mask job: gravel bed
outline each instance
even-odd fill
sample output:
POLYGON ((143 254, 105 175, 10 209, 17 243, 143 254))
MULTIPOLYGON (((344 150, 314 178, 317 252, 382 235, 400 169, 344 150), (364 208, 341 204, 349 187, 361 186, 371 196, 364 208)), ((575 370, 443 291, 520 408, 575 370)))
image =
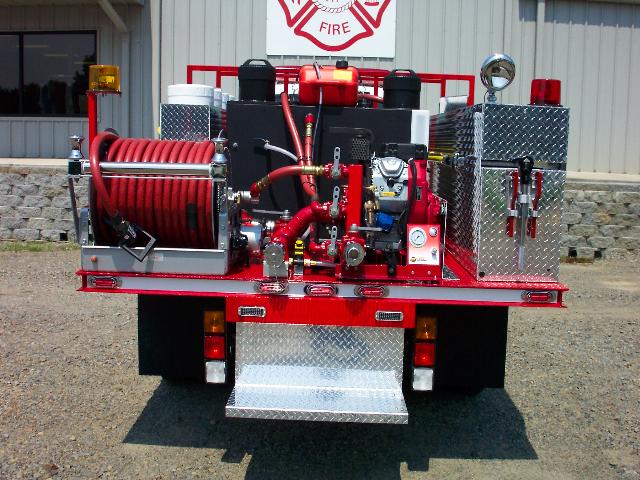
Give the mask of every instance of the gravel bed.
POLYGON ((146 479, 193 478, 377 478, 640 479, 640 262, 633 257, 585 265, 562 265, 562 279, 573 291, 566 297, 568 309, 513 309, 509 329, 506 389, 486 390, 473 398, 450 394, 409 396, 410 426, 379 426, 256 421, 224 419, 224 407, 229 389, 191 384, 176 384, 137 375, 137 342, 135 296, 76 293, 80 281, 73 273, 78 264, 78 252, 59 251, 42 253, 0 252, 0 479, 41 478, 142 478, 146 479))

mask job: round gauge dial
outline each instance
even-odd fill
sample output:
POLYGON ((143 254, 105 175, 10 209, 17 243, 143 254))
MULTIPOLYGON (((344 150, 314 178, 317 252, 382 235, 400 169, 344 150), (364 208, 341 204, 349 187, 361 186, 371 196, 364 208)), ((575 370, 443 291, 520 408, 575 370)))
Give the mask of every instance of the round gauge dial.
POLYGON ((425 244, 427 236, 425 231, 421 228, 414 228, 409 235, 409 240, 412 246, 417 247, 421 247, 425 244))

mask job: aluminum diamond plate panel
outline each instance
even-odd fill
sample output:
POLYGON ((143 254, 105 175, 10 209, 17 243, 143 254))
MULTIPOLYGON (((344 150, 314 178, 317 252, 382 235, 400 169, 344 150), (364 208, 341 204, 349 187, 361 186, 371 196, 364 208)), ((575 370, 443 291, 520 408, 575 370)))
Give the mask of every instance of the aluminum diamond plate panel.
POLYGON ((480 229, 481 197, 481 180, 479 163, 474 161, 461 159, 453 166, 438 162, 432 162, 430 170, 431 174, 430 182, 435 194, 447 200, 446 248, 451 252, 466 270, 475 275, 480 237, 476 233, 480 229))
POLYGON ((219 128, 220 122, 220 112, 205 105, 161 104, 161 139, 166 140, 177 140, 200 141, 207 140, 211 138, 213 132, 219 128))
POLYGON ((479 104, 474 106, 443 114, 432 116, 430 130, 430 150, 451 154, 456 154, 462 157, 473 156, 484 162, 508 162, 517 157, 529 155, 540 165, 562 166, 566 164, 567 156, 569 125, 569 112, 568 108, 526 105, 479 104))
POLYGON ((538 161, 559 164, 566 163, 567 155, 569 120, 569 112, 568 108, 536 106, 506 105, 491 105, 485 104, 483 110, 483 133, 482 150, 478 156, 484 161, 510 161, 514 158, 527 155, 538 161))
POLYGON ((235 386, 226 408, 226 415, 232 417, 372 423, 406 423, 408 417, 401 390, 404 329, 384 328, 328 327, 282 324, 238 323, 236 333, 236 373, 235 386))
POLYGON ((537 222, 537 234, 535 239, 527 238, 525 244, 525 255, 526 265, 524 271, 518 270, 518 239, 506 235, 506 212, 511 192, 511 168, 480 167, 478 162, 471 159, 462 159, 450 166, 436 161, 431 163, 431 184, 435 194, 446 199, 448 203, 447 226, 447 248, 477 280, 492 281, 557 281, 559 270, 562 207, 565 172, 558 170, 543 170, 543 185, 537 222))
POLYGON ((505 235, 506 210, 510 194, 511 172, 516 169, 482 168, 482 193, 480 223, 478 233, 478 248, 477 277, 487 280, 496 280, 557 281, 559 272, 561 227, 563 192, 566 175, 564 171, 552 170, 544 170, 542 193, 538 210, 537 231, 535 240, 527 236, 525 243, 525 269, 521 272, 518 268, 518 239, 505 235))

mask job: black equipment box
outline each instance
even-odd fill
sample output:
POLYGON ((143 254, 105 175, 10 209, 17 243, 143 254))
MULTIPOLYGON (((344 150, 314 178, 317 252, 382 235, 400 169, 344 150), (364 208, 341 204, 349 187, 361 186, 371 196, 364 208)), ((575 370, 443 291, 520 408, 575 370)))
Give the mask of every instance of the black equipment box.
MULTIPOLYGON (((279 153, 263 150, 264 139, 295 154, 292 140, 286 125, 281 105, 269 102, 251 102, 231 101, 227 107, 227 127, 231 156, 232 184, 236 190, 248 190, 251 184, 276 168, 292 164, 292 160, 279 153)), ((406 143, 410 142, 412 113, 411 109, 381 109, 354 107, 322 107, 321 116, 315 153, 315 164, 322 165, 333 162, 334 148, 341 147, 341 163, 349 164, 365 161, 369 153, 380 152, 382 143, 406 143)), ((288 210, 295 212, 308 203, 298 176, 281 180, 263 192, 257 208, 268 210, 288 210)), ((292 105, 291 110, 304 146, 304 116, 310 113, 317 116, 317 107, 292 105)), ((318 179, 320 201, 331 201, 333 187, 336 183, 324 178, 318 179)))

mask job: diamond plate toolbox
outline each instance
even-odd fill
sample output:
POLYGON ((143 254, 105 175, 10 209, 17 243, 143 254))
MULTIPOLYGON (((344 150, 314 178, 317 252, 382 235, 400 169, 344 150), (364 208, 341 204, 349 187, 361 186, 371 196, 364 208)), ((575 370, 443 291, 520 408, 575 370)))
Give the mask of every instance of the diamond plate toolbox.
POLYGON ((456 154, 461 157, 472 156, 486 162, 508 162, 514 158, 527 155, 532 157, 538 166, 549 166, 563 169, 567 159, 569 124, 569 109, 562 107, 554 107, 530 105, 478 104, 473 106, 438 115, 431 116, 430 125, 430 150, 446 154, 456 154))
POLYGON ((221 128, 221 114, 219 110, 205 105, 161 104, 161 139, 166 140, 202 141, 210 139, 217 129, 221 128))
POLYGON ((519 243, 516 235, 510 237, 507 233, 507 214, 513 189, 512 174, 517 168, 482 167, 474 158, 467 158, 450 165, 439 162, 431 162, 431 184, 435 194, 448 200, 447 227, 447 248, 478 281, 525 281, 554 282, 558 279, 560 255, 561 222, 564 186, 566 174, 561 170, 535 170, 542 173, 542 188, 538 207, 537 230, 535 238, 527 236, 524 243, 525 261, 524 269, 520 269, 518 258, 519 243))
POLYGON ((398 328, 333 327, 283 324, 244 323, 239 322, 236 327, 236 354, 235 385, 226 407, 226 415, 231 417, 317 421, 376 423, 407 423, 408 416, 402 393, 403 345, 404 329, 398 328))

